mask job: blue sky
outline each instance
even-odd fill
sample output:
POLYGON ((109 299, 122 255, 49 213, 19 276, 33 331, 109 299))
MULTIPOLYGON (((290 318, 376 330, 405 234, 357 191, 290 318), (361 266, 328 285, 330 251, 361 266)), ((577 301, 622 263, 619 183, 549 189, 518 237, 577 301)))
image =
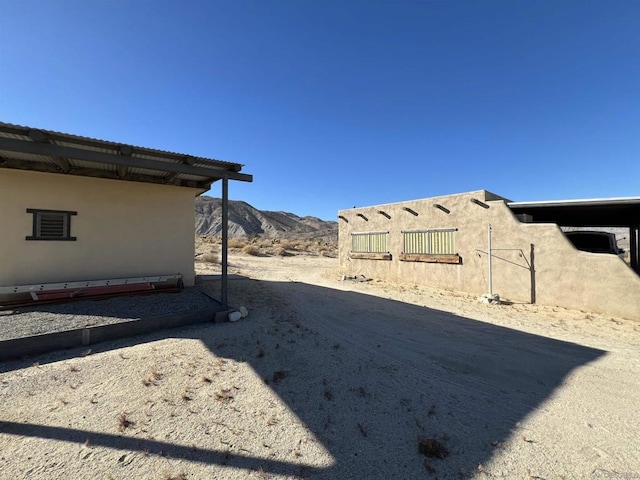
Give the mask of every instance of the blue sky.
POLYGON ((640 1, 331 1, 291 0, 133 1, 5 0, 0 3, 0 117, 2 121, 241 163, 255 177, 252 184, 232 182, 229 196, 266 210, 281 210, 334 220, 339 209, 421 198, 484 188, 517 201, 640 195, 640 1))

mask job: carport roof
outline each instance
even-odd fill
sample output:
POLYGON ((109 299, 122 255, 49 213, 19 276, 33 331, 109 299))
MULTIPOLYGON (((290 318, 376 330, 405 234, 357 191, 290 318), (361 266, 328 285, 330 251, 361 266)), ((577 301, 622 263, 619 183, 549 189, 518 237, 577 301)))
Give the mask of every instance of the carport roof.
POLYGON ((225 179, 252 182, 252 176, 240 172, 242 168, 241 164, 142 147, 0 122, 0 168, 16 169, 132 181, 164 184, 195 188, 205 191, 217 180, 225 179))
POLYGON ((550 201, 518 202, 508 202, 507 206, 516 214, 527 214, 532 216, 534 223, 554 223, 563 226, 624 227, 640 225, 640 197, 619 197, 617 198, 583 199, 550 201))

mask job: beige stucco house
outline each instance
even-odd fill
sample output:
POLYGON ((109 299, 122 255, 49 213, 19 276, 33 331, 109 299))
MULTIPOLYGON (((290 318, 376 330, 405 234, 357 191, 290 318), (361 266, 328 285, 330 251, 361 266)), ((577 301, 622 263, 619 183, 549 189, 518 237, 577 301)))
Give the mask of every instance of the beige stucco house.
POLYGON ((466 193, 376 206, 343 210, 339 211, 339 257, 342 274, 353 277, 361 275, 396 282, 423 284, 476 294, 494 293, 507 300, 554 305, 605 313, 640 320, 640 282, 638 262, 638 231, 640 227, 640 198, 611 199, 523 203, 513 202, 484 190, 466 193), (564 234, 560 226, 628 226, 631 240, 631 266, 617 255, 578 251, 564 234), (491 226, 491 287, 489 281, 489 226, 491 226))
POLYGON ((213 182, 223 181, 223 196, 226 201, 228 180, 251 181, 252 176, 240 173, 242 165, 60 133, 0 123, 0 288, 38 284, 179 274, 186 286, 194 285, 194 198, 208 190, 213 182))

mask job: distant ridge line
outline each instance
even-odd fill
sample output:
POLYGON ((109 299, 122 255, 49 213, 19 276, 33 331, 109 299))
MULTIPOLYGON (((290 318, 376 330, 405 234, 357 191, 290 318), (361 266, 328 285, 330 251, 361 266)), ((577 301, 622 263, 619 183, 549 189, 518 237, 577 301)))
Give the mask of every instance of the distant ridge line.
MULTIPOLYGON (((314 239, 329 241, 337 241, 338 229, 338 223, 334 221, 327 221, 311 216, 301 217, 295 214, 282 211, 261 211, 243 201, 230 200, 228 213, 230 237, 242 237, 251 238, 256 237, 279 238, 314 239)), ((195 210, 195 233, 199 236, 216 236, 221 234, 222 226, 222 199, 199 195, 196 199, 195 210)))

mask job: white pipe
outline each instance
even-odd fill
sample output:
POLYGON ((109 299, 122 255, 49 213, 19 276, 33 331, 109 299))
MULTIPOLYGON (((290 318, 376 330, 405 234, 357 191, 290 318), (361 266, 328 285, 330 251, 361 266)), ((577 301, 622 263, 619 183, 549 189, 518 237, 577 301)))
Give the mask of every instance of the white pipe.
POLYGON ((490 299, 493 295, 492 282, 492 233, 491 235, 492 229, 491 224, 488 224, 488 287, 490 299))

